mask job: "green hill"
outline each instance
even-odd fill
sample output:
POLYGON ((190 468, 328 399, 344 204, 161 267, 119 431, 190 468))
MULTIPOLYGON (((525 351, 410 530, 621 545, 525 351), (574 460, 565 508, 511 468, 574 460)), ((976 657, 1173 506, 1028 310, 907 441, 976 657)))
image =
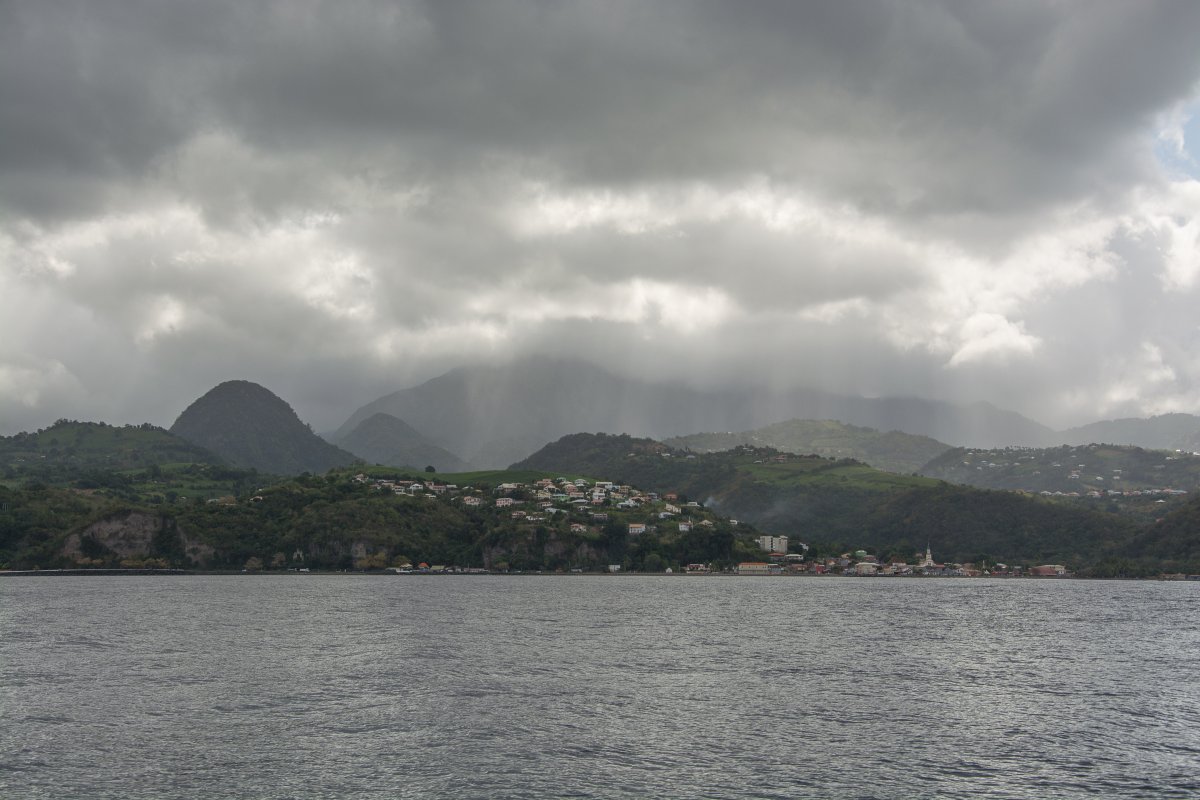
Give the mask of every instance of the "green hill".
MULTIPOLYGON (((653 441, 621 436, 579 434, 561 439, 513 467, 605 475, 615 480, 628 479, 655 490, 681 492, 725 516, 747 521, 769 532, 788 535, 817 546, 817 552, 832 552, 855 547, 869 547, 905 558, 930 543, 943 559, 972 562, 982 556, 1011 563, 1061 562, 1083 569, 1129 551, 1140 529, 1132 519, 1110 512, 1105 504, 1082 507, 1077 503, 950 485, 935 479, 882 472, 854 460, 789 455, 762 448, 741 447, 720 453, 690 454, 653 441)), ((1154 560, 1163 554, 1156 549, 1138 554, 1154 560)))
POLYGON ((1134 574, 1144 570, 1147 553, 1151 553, 1160 561, 1165 561, 1164 568, 1168 570, 1200 574, 1200 497, 1189 500, 1180 508, 1143 529, 1121 553, 1122 558, 1112 565, 1113 571, 1134 574))
POLYGON ((738 433, 703 433, 666 439, 663 443, 672 447, 700 452, 718 452, 742 445, 772 448, 793 454, 812 454, 838 458, 852 458, 882 470, 904 473, 914 472, 949 449, 948 445, 926 436, 918 436, 897 431, 884 432, 871 428, 849 425, 833 420, 804 420, 796 419, 738 433))
POLYGON ((8 437, 0 437, 0 470, 6 480, 35 479, 52 482, 90 470, 129 470, 176 463, 221 464, 221 459, 211 452, 151 424, 116 426, 100 423, 59 420, 53 426, 30 433, 21 433, 8 437))
POLYGON ((171 428, 171 433, 215 453, 233 465, 279 475, 291 475, 303 472, 322 473, 332 468, 349 465, 358 460, 354 455, 324 441, 302 422, 287 403, 262 386, 246 381, 237 380, 222 383, 191 404, 179 417, 171 428))
POLYGON ((1188 454, 1109 444, 1091 444, 1040 449, 1026 448, 1010 448, 991 450, 957 448, 940 455, 920 469, 921 474, 975 487, 1083 495, 1094 493, 1116 496, 1150 493, 1171 497, 1167 490, 1195 491, 1200 488, 1200 457, 1188 454))
POLYGON ((84 492, 41 485, 12 489, 0 487, 0 567, 29 568, 144 566, 201 566, 211 568, 260 568, 375 569, 408 561, 476 568, 531 570, 604 569, 611 563, 627 569, 657 571, 695 561, 725 565, 760 556, 751 526, 736 527, 711 511, 695 508, 671 511, 665 501, 625 488, 599 506, 570 504, 567 492, 581 491, 572 478, 551 479, 543 473, 494 472, 481 475, 478 483, 468 483, 459 476, 444 476, 356 467, 319 476, 303 475, 233 496, 207 501, 199 497, 152 507, 103 492, 84 492))

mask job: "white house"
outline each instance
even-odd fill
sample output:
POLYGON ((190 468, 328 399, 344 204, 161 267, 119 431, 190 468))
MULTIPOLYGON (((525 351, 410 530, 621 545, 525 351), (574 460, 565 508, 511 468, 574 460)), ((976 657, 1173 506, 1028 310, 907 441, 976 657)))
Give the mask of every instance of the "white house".
POLYGON ((765 535, 757 538, 756 541, 760 548, 769 553, 781 553, 786 554, 788 547, 788 537, 784 536, 773 536, 765 535))

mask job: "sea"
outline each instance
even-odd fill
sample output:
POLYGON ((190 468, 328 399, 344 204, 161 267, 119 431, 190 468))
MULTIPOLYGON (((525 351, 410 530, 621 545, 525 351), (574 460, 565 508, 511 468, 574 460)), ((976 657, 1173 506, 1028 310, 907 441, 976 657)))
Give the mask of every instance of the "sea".
POLYGON ((23 798, 1200 798, 1200 583, 1009 579, 564 575, 292 575, 0 577, 0 798, 23 798))

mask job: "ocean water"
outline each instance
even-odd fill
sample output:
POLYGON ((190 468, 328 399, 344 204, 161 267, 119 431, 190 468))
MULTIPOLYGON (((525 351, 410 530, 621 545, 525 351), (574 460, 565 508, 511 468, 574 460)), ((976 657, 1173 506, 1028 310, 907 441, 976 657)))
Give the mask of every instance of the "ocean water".
POLYGON ((0 578, 0 798, 489 798, 493 797, 888 798, 1200 797, 1200 583, 962 579, 753 578, 674 576, 288 576, 0 578))

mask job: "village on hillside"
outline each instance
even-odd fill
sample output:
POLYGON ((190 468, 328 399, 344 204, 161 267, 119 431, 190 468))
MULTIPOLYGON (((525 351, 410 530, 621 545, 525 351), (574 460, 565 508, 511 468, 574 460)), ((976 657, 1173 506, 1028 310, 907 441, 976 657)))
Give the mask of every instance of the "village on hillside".
MULTIPOLYGON (((610 481, 560 477, 539 479, 530 483, 504 482, 490 488, 443 483, 434 478, 374 478, 360 472, 351 479, 381 492, 458 503, 467 508, 493 508, 521 526, 566 521, 572 534, 597 533, 620 513, 626 535, 634 538, 651 532, 668 531, 686 534, 695 529, 713 529, 718 524, 699 502, 682 499, 676 492, 657 493, 610 481)), ((1070 574, 1063 565, 1049 564, 1026 568, 1004 564, 936 563, 929 548, 909 561, 884 561, 862 549, 835 557, 808 558, 809 545, 784 536, 760 535, 753 540, 764 553, 761 561, 742 561, 721 569, 706 563, 689 563, 681 569, 684 575, 722 574, 748 576, 794 575, 841 575, 863 577, 1063 577, 1070 574)), ((486 573, 500 570, 401 562, 385 568, 393 573, 486 573)), ((365 552, 357 553, 356 567, 367 569, 381 566, 365 552)), ((622 572, 622 565, 610 564, 607 573, 622 572)), ((735 529, 739 523, 734 518, 725 522, 735 529)), ((675 573, 669 565, 662 572, 675 573)))

